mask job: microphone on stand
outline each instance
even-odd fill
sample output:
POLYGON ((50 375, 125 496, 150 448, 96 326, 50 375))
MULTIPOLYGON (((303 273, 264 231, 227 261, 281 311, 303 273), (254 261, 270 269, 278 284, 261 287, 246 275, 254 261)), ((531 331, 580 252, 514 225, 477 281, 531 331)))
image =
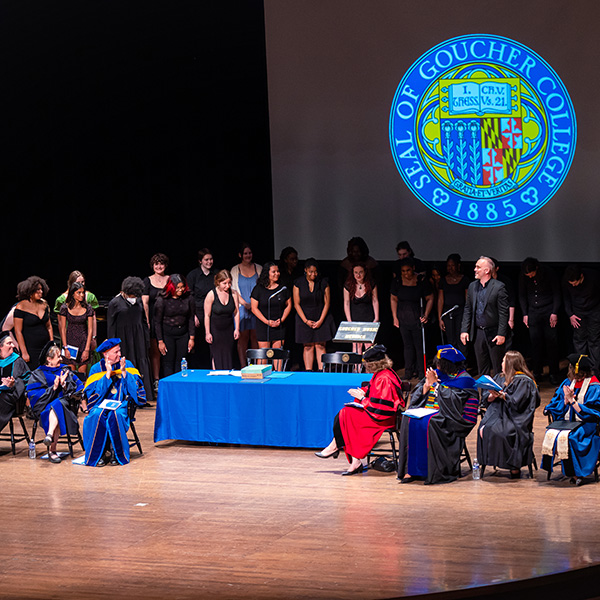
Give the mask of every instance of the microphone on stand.
POLYGON ((441 319, 442 319, 450 314, 459 308, 459 305, 454 305, 454 306, 441 315, 441 319))

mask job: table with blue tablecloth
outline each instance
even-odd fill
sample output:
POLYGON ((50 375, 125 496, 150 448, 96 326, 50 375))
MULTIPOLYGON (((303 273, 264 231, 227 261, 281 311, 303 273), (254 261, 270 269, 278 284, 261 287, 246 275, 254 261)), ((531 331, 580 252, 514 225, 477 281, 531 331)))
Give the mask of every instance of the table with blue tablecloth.
POLYGON ((346 391, 370 379, 370 374, 315 373, 293 372, 262 380, 244 380, 232 375, 209 376, 210 370, 187 370, 187 377, 179 373, 160 380, 156 412, 154 441, 179 440, 269 446, 319 448, 327 445, 332 438, 333 418, 345 403, 353 400, 346 391))

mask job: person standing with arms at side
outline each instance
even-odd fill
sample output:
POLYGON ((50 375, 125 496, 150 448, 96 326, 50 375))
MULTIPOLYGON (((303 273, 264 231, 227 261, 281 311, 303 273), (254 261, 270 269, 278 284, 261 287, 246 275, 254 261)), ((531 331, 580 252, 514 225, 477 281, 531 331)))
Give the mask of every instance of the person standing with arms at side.
POLYGON ((533 372, 535 379, 539 382, 542 375, 544 362, 544 349, 547 354, 551 384, 558 385, 559 369, 558 338, 557 331, 558 313, 561 302, 561 295, 558 277, 550 267, 540 264, 536 258, 528 257, 522 263, 519 278, 519 299, 523 317, 523 322, 528 329, 531 343, 533 362, 533 372))
POLYGON ((248 243, 242 243, 238 254, 242 262, 231 268, 232 289, 238 292, 240 324, 240 333, 237 344, 238 354, 241 368, 246 366, 246 349, 251 348, 258 348, 258 344, 256 332, 256 318, 252 312, 251 301, 251 294, 262 271, 262 267, 253 262, 253 252, 248 243))
POLYGON ((509 332, 509 305, 507 292, 503 283, 492 277, 492 271, 495 267, 494 262, 488 257, 482 256, 476 263, 474 270, 476 280, 469 285, 461 329, 461 341, 465 346, 469 341, 473 341, 479 375, 490 374, 493 369, 495 375, 500 373, 502 360, 505 352, 506 337, 509 332))
POLYGON ((189 357, 189 363, 191 368, 208 368, 210 361, 208 345, 203 342, 206 336, 204 314, 204 303, 208 293, 214 288, 214 277, 217 271, 214 267, 214 258, 210 249, 204 247, 198 251, 198 260, 199 266, 192 270, 187 276, 187 283, 195 301, 195 336, 196 344, 194 350, 189 357))
POLYGON ((440 328, 445 334, 446 342, 454 347, 465 355, 467 351, 460 339, 460 333, 469 282, 466 276, 461 271, 461 258, 459 254, 453 253, 448 256, 446 262, 446 275, 441 278, 438 293, 438 319, 440 328), (457 309, 452 310, 456 305, 457 309))
POLYGON ((597 271, 586 268, 582 268, 577 264, 569 264, 566 269, 563 280, 563 293, 566 312, 573 329, 573 343, 576 353, 588 355, 593 365, 592 370, 597 377, 600 373, 600 275, 597 271))
POLYGON ((150 327, 149 344, 149 357, 153 380, 153 388, 155 396, 158 392, 158 382, 160 374, 161 355, 158 348, 158 343, 153 324, 154 309, 158 295, 164 290, 168 280, 167 270, 169 263, 169 258, 164 254, 158 253, 153 255, 150 260, 150 264, 153 274, 143 279, 144 289, 142 295, 142 302, 147 321, 150 327))

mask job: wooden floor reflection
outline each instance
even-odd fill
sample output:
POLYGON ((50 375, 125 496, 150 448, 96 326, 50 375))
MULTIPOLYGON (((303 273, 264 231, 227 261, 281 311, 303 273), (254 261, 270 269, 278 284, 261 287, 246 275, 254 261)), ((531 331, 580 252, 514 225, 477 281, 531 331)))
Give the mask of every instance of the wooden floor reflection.
MULTIPOLYGON (((425 487, 421 484, 399 485, 395 476, 372 472, 352 477, 339 476, 347 464, 342 460, 319 460, 308 450, 205 446, 180 442, 152 443, 154 410, 138 411, 138 427, 145 453, 126 467, 93 468, 28 459, 25 443, 14 458, 4 443, 0 449, 2 531, 3 559, 0 564, 0 597, 5 598, 338 598, 387 598, 445 591, 535 577, 600 563, 600 485, 592 484, 576 488, 567 481, 547 483, 545 472, 536 472, 533 479, 509 480, 505 472, 475 482, 468 476, 453 484, 425 487)), ((537 411, 535 451, 539 461, 545 418, 537 411)), ((475 433, 468 440, 474 457, 475 433)), ((544 405, 551 392, 543 389, 544 405)))

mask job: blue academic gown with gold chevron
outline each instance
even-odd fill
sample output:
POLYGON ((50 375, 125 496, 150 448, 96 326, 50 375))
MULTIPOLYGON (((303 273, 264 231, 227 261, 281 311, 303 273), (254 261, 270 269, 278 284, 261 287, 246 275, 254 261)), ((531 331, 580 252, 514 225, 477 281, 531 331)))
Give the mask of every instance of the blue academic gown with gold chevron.
POLYGON ((128 463, 130 459, 130 449, 127 435, 130 425, 128 413, 128 403, 132 401, 139 405, 145 404, 146 398, 142 379, 139 372, 130 361, 126 361, 126 376, 122 377, 121 369, 112 370, 112 376, 108 378, 104 359, 92 366, 86 383, 85 390, 89 412, 83 423, 83 436, 86 450, 85 455, 85 465, 96 466, 103 456, 108 441, 110 441, 116 460, 122 465, 128 463), (115 410, 100 408, 100 404, 107 399, 119 401, 119 406, 115 410))

